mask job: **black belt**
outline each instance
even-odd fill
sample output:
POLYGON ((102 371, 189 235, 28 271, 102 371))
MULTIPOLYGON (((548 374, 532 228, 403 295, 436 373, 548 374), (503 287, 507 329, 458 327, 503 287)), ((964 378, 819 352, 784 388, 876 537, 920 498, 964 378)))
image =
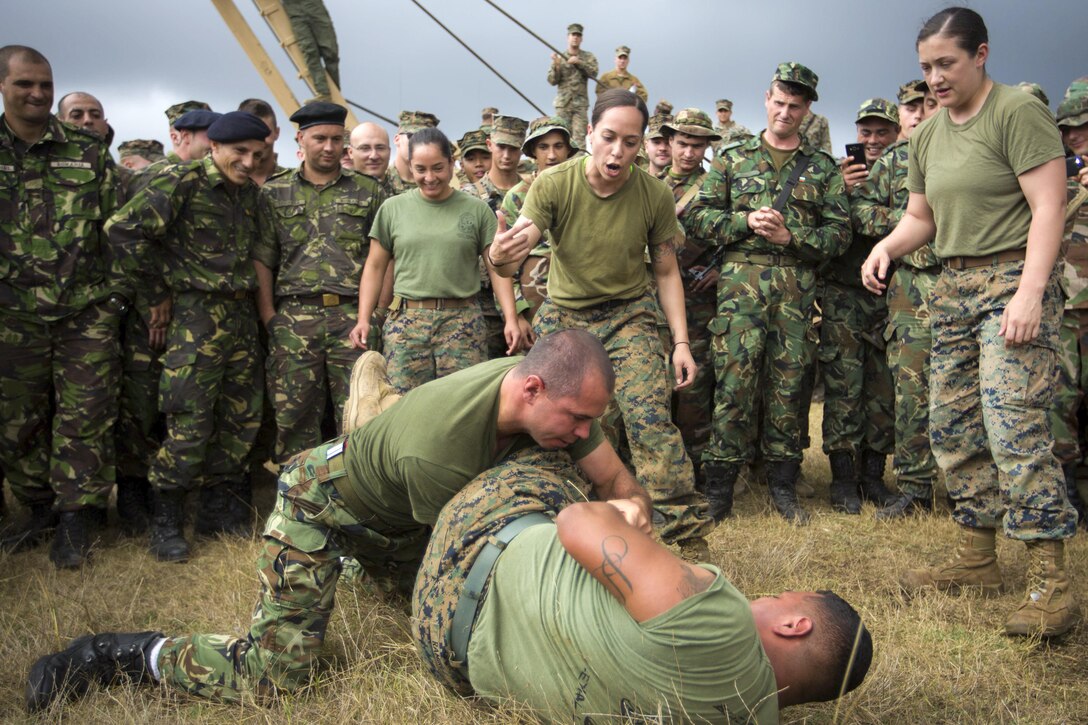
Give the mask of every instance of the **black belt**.
POLYGON ((233 300, 242 300, 249 299, 253 292, 249 290, 232 290, 228 291, 210 290, 201 290, 193 289, 176 292, 179 296, 184 295, 205 296, 216 297, 233 300))

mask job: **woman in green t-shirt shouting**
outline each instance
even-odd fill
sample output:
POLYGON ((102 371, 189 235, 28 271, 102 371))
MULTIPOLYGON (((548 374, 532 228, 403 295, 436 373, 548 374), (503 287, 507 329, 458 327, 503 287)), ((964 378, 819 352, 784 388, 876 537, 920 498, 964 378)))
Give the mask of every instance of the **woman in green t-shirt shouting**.
POLYGON ((1060 636, 1075 624, 1074 605, 1065 571, 1063 540, 1073 535, 1077 516, 1067 500, 1062 472, 1052 452, 1053 440, 1048 421, 1062 300, 1055 264, 1062 236, 1065 199, 1063 148, 1050 110, 1030 94, 993 82, 984 69, 989 53, 987 29, 978 13, 962 8, 948 8, 927 21, 918 36, 917 51, 926 82, 942 109, 918 127, 910 139, 907 211, 893 232, 875 247, 861 269, 864 283, 872 292, 882 293, 891 260, 933 242, 933 250, 944 266, 929 301, 933 338, 930 381, 930 443, 955 505, 954 518, 961 528, 961 542, 950 561, 940 566, 908 570, 899 579, 904 591, 974 589, 994 594, 1004 587, 995 552, 996 529, 1027 543, 1030 559, 1026 598, 1005 624, 1007 634, 1060 636))

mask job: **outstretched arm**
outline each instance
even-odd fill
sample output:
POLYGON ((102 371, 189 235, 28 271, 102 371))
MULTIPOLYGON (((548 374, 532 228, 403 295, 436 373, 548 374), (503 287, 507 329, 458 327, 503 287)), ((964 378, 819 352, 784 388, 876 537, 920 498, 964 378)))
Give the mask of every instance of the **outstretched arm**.
POLYGON ((610 443, 603 441, 587 455, 576 461, 593 486, 595 494, 603 501, 609 501, 624 514, 629 523, 648 534, 653 530, 650 523, 652 512, 651 500, 645 490, 623 464, 610 443))

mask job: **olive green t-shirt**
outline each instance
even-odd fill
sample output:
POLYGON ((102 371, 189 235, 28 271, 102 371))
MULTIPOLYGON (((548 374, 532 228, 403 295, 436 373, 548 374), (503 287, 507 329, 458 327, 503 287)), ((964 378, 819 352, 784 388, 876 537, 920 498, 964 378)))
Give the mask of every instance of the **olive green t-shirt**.
POLYGON ((644 254, 646 248, 671 243, 677 232, 675 203, 668 187, 638 167, 633 167, 630 177, 620 190, 608 197, 599 197, 588 184, 585 169, 591 158, 587 156, 569 160, 540 174, 530 188, 521 214, 532 221, 541 232, 550 231, 552 255, 547 292, 555 303, 565 307, 581 309, 610 300, 634 299, 642 295, 650 285, 644 254))
POLYGON ((417 188, 389 199, 379 208, 370 233, 394 258, 394 294, 407 299, 446 298, 469 298, 480 290, 479 256, 492 241, 496 230, 496 218, 485 202, 457 190, 440 202, 428 201, 417 188))
MULTIPOLYGON (((468 482, 509 455, 535 444, 528 434, 517 435, 503 450, 496 450, 500 387, 504 376, 524 358, 519 356, 494 359, 427 383, 406 394, 399 402, 350 434, 345 447, 345 464, 349 483, 372 514, 388 527, 409 527, 434 524, 442 507, 468 482)), ((595 450, 605 439, 597 421, 593 422, 589 436, 566 449, 576 462, 595 450)))
POLYGON ((684 600, 662 614, 640 623, 560 545, 555 525, 541 524, 522 531, 498 558, 469 643, 468 674, 475 693, 493 700, 511 700, 531 706, 545 721, 570 723, 649 722, 778 723, 777 685, 772 668, 763 648, 747 600, 713 565, 700 565, 717 575, 709 589, 684 600))
POLYGON ((933 245, 936 257, 981 256, 1025 247, 1032 213, 1019 185, 1018 176, 1064 154, 1061 139, 1054 120, 1046 106, 1031 95, 996 82, 977 115, 963 124, 953 123, 944 108, 917 128, 910 139, 908 187, 911 192, 924 194, 933 212, 937 230, 933 245))

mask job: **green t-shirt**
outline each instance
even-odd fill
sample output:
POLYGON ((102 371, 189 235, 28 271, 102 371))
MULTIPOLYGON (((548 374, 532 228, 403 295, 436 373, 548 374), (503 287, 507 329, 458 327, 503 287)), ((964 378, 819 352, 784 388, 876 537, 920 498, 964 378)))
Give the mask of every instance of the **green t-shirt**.
POLYGON ((667 186, 636 166, 622 189, 606 198, 599 197, 588 184, 585 169, 589 156, 569 160, 541 174, 531 185, 521 213, 542 231, 550 231, 552 255, 547 292, 554 302, 565 307, 581 309, 610 300, 638 298, 648 289, 649 279, 644 254, 647 247, 670 243, 678 232, 673 197, 667 186))
POLYGON ((1046 106, 1031 95, 996 82, 977 115, 963 124, 954 124, 944 108, 917 128, 910 139, 908 187, 912 193, 924 193, 933 212, 937 230, 933 246, 936 257, 981 256, 1025 247, 1032 213, 1019 185, 1018 176, 1064 154, 1061 139, 1054 120, 1046 106))
POLYGON ((394 257, 394 294, 407 299, 446 298, 466 298, 474 296, 480 290, 479 256, 492 241, 496 230, 496 219, 487 204, 467 194, 456 191, 441 202, 432 202, 424 198, 418 189, 412 189, 389 200, 380 206, 370 234, 394 257))
POLYGON ((654 722, 775 723, 779 720, 774 672, 760 642, 748 601, 714 566, 701 565, 717 575, 708 590, 688 598, 658 616, 640 623, 560 545, 555 525, 537 525, 522 532, 499 556, 470 641, 468 655, 469 682, 479 695, 496 700, 510 699, 530 706, 546 720, 558 722, 654 722))
MULTIPOLYGON (((413 389, 396 404, 349 435, 345 450, 348 480, 369 511, 389 527, 414 527, 421 523, 433 526, 443 505, 472 479, 515 452, 536 444, 528 434, 517 435, 503 450, 496 450, 500 387, 504 376, 524 358, 506 357, 482 363, 413 389)), ((594 421, 589 436, 566 449, 576 462, 593 451, 605 440, 598 423, 594 421)))

